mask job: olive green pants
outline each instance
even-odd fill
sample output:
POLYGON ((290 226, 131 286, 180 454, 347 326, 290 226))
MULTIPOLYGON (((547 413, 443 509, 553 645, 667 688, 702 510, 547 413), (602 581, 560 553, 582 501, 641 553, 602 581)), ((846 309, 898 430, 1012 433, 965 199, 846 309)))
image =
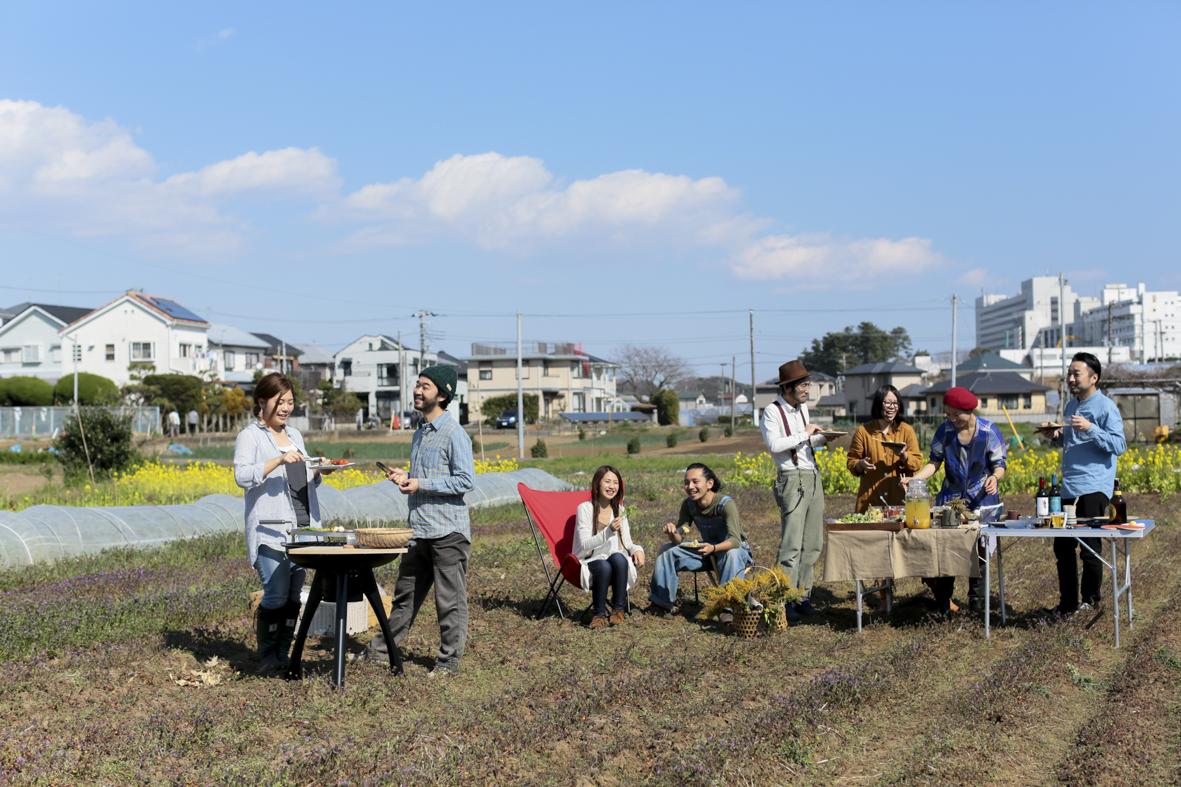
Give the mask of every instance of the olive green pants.
POLYGON ((818 470, 779 470, 774 492, 781 516, 781 539, 777 559, 795 586, 802 587, 805 597, 810 597, 814 578, 813 566, 821 554, 824 542, 824 496, 822 483, 818 470))

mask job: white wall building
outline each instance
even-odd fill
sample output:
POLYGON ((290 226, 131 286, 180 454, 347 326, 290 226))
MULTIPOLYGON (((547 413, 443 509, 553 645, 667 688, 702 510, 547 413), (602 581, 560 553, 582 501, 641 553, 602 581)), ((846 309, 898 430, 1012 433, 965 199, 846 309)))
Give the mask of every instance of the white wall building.
POLYGON ((231 325, 216 323, 211 323, 207 330, 208 349, 206 355, 206 368, 214 374, 218 380, 252 387, 254 372, 264 370, 266 356, 270 348, 269 343, 255 335, 231 325))
MULTIPOLYGON (((63 376, 62 365, 63 358, 61 337, 57 333, 69 323, 89 313, 91 309, 24 303, 6 310, 11 316, 0 328, 0 377, 28 376, 55 382, 63 376)), ((73 373, 70 368, 65 374, 73 373)))
POLYGON ((1029 349, 1034 346, 1040 331, 1060 324, 1059 297, 1063 296, 1065 307, 1061 312, 1067 322, 1072 322, 1076 316, 1100 305, 1100 301, 1095 298, 1078 296, 1066 282, 1060 293, 1058 277, 1043 276, 1025 280, 1021 285, 1021 292, 1016 295, 986 294, 976 298, 976 346, 997 350, 1029 349))
POLYGON ((1140 283, 1134 289, 1123 284, 1108 284, 1102 290, 1100 306, 1080 315, 1073 328, 1073 333, 1085 343, 1099 347, 1127 348, 1132 362, 1144 362, 1181 357, 1181 298, 1176 291, 1146 291, 1144 283, 1140 283))
MULTIPOLYGON (((419 351, 408 347, 400 347, 397 340, 383 335, 363 335, 333 355, 336 363, 335 377, 346 390, 354 392, 368 404, 368 417, 377 416, 385 420, 397 413, 407 412, 413 409, 412 391, 420 369, 419 351), (402 397, 400 366, 405 363, 406 396, 402 397)), ((422 362, 423 367, 437 364, 437 356, 433 353, 426 353, 422 362)))
POLYGON ((103 376, 122 386, 131 382, 131 365, 153 366, 157 374, 174 373, 198 375, 209 368, 206 356, 208 323, 175 301, 138 292, 129 292, 64 327, 59 331, 65 372, 72 373, 71 351, 75 345, 82 347, 78 370, 103 376))

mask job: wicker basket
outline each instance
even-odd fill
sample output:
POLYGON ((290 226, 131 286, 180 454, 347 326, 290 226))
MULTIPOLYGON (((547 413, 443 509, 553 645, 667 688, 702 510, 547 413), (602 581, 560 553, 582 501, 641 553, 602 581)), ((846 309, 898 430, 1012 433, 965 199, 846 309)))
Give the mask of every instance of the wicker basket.
POLYGON ((364 528, 355 530, 358 543, 363 546, 369 547, 390 549, 403 547, 409 542, 413 535, 412 529, 404 528, 364 528))
POLYGON ((752 638, 758 635, 761 629, 765 631, 766 627, 761 611, 755 611, 740 609, 734 612, 733 628, 735 635, 741 638, 752 638))

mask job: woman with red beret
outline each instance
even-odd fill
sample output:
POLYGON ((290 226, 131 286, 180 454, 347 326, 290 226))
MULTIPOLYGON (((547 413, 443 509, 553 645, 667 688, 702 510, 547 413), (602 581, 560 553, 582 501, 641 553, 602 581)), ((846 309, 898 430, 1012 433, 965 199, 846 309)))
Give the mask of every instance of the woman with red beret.
MULTIPOLYGON (((1006 472, 1006 449, 1004 439, 997 425, 973 414, 979 402, 969 390, 954 386, 944 395, 943 402, 946 421, 937 428, 931 442, 929 460, 915 475, 916 480, 931 478, 942 464, 945 468, 945 478, 935 500, 936 505, 943 505, 954 499, 962 499, 970 509, 999 504, 999 482, 1006 472)), ((936 579, 932 587, 942 612, 950 611, 954 580, 953 576, 936 579)), ((980 578, 969 578, 969 602, 972 612, 983 612, 983 591, 980 578)))

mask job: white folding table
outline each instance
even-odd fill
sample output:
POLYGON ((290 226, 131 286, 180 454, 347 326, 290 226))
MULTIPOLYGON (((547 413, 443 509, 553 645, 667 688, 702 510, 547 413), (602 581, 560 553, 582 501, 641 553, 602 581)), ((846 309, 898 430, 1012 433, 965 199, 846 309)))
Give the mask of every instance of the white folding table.
POLYGON ((1113 596, 1112 600, 1116 647, 1120 647, 1120 595, 1126 596, 1128 625, 1133 626, 1132 605, 1132 578, 1130 552, 1132 541, 1144 538, 1155 528, 1155 520, 1134 520, 1144 525, 1144 529, 1112 529, 1097 527, 1052 528, 1006 527, 999 523, 981 528, 980 533, 984 555, 980 558, 984 567, 985 604, 984 614, 986 637, 990 636, 990 601, 991 553, 989 541, 995 538, 995 551, 997 560, 1001 624, 1006 625, 1004 577, 1001 538, 1037 538, 1041 539, 1076 538, 1082 547, 1096 555, 1111 572, 1113 596), (1083 542, 1082 538, 1095 538, 1106 539, 1111 542, 1111 562, 1083 542), (1120 554, 1124 559, 1123 584, 1120 584, 1118 568, 1120 554))

